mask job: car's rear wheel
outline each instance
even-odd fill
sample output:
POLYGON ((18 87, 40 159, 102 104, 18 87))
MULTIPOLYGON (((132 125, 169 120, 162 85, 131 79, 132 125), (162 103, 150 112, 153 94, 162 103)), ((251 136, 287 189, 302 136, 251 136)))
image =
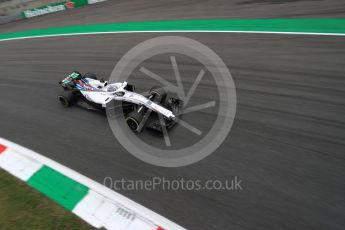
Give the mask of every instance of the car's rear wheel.
POLYGON ((143 116, 141 114, 135 111, 132 111, 127 115, 126 120, 125 118, 127 124, 131 130, 135 132, 139 132, 140 121, 141 122, 143 118, 143 116))
POLYGON ((73 92, 69 91, 62 91, 64 92, 59 95, 58 94, 58 99, 61 105, 67 108, 68 107, 69 107, 74 103, 75 99, 75 94, 74 96, 73 92))
POLYGON ((159 103, 163 103, 165 101, 167 94, 163 87, 157 86, 155 86, 151 88, 149 92, 153 97, 152 101, 159 103))

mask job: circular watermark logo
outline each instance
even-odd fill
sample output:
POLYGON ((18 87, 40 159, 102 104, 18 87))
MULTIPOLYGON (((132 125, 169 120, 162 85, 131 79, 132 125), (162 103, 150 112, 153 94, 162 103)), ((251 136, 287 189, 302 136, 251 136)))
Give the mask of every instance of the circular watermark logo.
MULTIPOLYGON (((177 126, 180 126, 198 138, 188 146, 183 146, 183 148, 173 148, 174 143, 171 142, 170 133, 166 128, 162 128, 165 148, 160 148, 153 144, 145 142, 140 135, 131 131, 128 127, 121 109, 114 109, 122 106, 115 104, 119 102, 107 103, 107 115, 110 127, 114 135, 123 147, 130 153, 136 157, 148 163, 159 166, 168 167, 178 167, 192 164, 201 160, 215 151, 227 137, 231 129, 236 112, 236 89, 230 72, 225 64, 219 56, 212 50, 203 44, 199 42, 189 38, 178 36, 163 36, 147 40, 137 45, 127 52, 116 65, 111 74, 109 81, 111 83, 127 81, 131 83, 130 78, 132 74, 135 70, 139 70, 147 79, 153 80, 169 92, 177 96, 184 104, 182 111, 182 116, 178 116, 176 120, 177 126), (142 64, 150 58, 168 54, 170 58, 171 68, 175 77, 175 82, 169 81, 159 74, 159 70, 149 69, 142 64), (189 88, 185 90, 183 73, 181 73, 176 60, 176 55, 182 55, 197 61, 202 66, 196 76, 188 76, 188 81, 194 81, 189 88), (206 101, 199 104, 193 105, 190 103, 206 72, 214 79, 212 89, 212 91, 217 91, 218 99, 208 98, 207 93, 199 92, 206 101), (214 108, 216 112, 213 118, 212 125, 203 131, 184 119, 184 114, 193 115, 193 119, 197 120, 201 111, 214 108)), ((179 135, 176 131, 173 135, 179 135)))

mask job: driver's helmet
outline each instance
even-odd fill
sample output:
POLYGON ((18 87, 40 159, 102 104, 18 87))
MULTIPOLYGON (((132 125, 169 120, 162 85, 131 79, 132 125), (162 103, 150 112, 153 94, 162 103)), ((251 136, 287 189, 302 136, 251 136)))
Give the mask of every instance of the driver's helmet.
POLYGON ((111 85, 109 87, 108 85, 107 92, 113 92, 117 90, 118 88, 118 87, 111 85))
POLYGON ((73 83, 77 81, 78 80, 82 79, 82 75, 78 72, 73 72, 72 74, 68 75, 64 81, 66 83, 68 83, 73 82, 73 83))
POLYGON ((74 71, 73 73, 69 75, 70 78, 74 80, 79 80, 83 78, 81 73, 77 71, 74 71))

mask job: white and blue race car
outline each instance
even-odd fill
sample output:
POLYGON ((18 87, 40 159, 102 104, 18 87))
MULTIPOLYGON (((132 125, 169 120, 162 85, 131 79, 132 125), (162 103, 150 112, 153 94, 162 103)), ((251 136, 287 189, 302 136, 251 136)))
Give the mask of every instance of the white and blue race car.
POLYGON ((67 107, 76 104, 85 108, 93 110, 104 110, 109 102, 118 101, 122 103, 122 107, 126 122, 131 129, 136 132, 140 132, 144 126, 158 131, 162 131, 162 126, 169 128, 173 127, 180 113, 182 106, 182 101, 176 98, 166 96, 168 95, 162 87, 152 87, 146 95, 135 93, 135 87, 125 82, 108 84, 108 82, 103 80, 98 80, 95 74, 89 73, 83 75, 79 72, 75 71, 74 72, 58 83, 64 88, 62 93, 58 95, 58 99, 62 106, 67 107), (159 117, 160 115, 163 119, 163 123, 159 117))

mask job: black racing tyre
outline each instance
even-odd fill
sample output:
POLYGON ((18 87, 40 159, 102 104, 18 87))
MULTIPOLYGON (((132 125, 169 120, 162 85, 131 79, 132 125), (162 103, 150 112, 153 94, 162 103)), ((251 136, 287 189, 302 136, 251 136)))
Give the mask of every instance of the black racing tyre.
POLYGON ((135 90, 135 86, 130 84, 127 84, 127 87, 126 85, 125 90, 132 92, 136 91, 135 90))
POLYGON ((75 100, 75 96, 73 92, 65 90, 64 92, 59 95, 58 94, 58 99, 61 105, 67 108, 68 107, 69 107, 73 104, 75 100))
POLYGON ((142 122, 143 117, 142 115, 135 111, 130 112, 127 116, 126 119, 125 118, 127 124, 131 130, 135 132, 139 132, 139 127, 141 120, 142 122))
POLYGON ((84 77, 86 78, 95 79, 93 80, 98 80, 97 76, 93 73, 91 72, 89 72, 85 74, 84 77))
POLYGON ((154 96, 153 101, 159 103, 163 103, 165 101, 167 94, 163 87, 157 86, 155 86, 150 89, 149 93, 154 96))

